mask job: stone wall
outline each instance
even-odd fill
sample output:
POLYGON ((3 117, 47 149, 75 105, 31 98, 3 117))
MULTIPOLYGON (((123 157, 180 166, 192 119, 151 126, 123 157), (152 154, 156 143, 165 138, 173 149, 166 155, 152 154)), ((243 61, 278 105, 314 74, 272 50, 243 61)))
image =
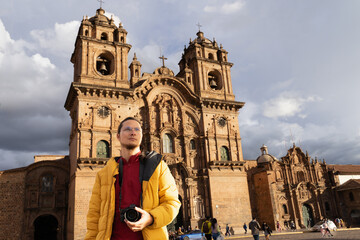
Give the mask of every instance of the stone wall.
POLYGON ((212 213, 213 217, 217 219, 219 224, 224 230, 227 223, 233 230, 235 235, 243 232, 242 227, 244 222, 248 223, 251 219, 251 211, 247 179, 246 173, 243 168, 233 169, 219 169, 215 168, 209 171, 209 178, 212 213))
POLYGON ((22 231, 24 215, 24 206, 25 186, 24 182, 25 176, 25 168, 18 169, 10 170, 0 172, 0 230, 0 240, 15 239, 21 239, 22 235, 21 236, 22 231))
POLYGON ((73 231, 75 240, 80 240, 84 239, 86 232, 86 223, 87 223, 86 219, 88 211, 90 198, 91 198, 92 191, 95 181, 96 173, 102 168, 93 168, 94 170, 90 169, 92 168, 85 167, 76 172, 75 197, 75 202, 73 207, 75 216, 74 217, 74 227, 73 231))

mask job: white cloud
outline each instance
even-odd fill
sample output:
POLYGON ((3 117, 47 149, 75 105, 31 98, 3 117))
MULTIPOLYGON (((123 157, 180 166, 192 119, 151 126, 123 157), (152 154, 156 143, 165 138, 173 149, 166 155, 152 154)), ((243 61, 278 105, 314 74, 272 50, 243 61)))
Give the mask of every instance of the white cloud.
POLYGON ((251 126, 255 126, 259 125, 259 122, 256 115, 258 115, 259 111, 259 109, 258 105, 253 102, 247 101, 244 108, 240 110, 239 118, 240 126, 241 128, 245 127, 244 128, 251 126))
POLYGON ((33 38, 40 48, 45 50, 46 49, 52 53, 62 57, 69 57, 73 48, 77 33, 80 23, 79 21, 73 21, 62 24, 55 23, 54 28, 50 29, 40 30, 32 30, 30 33, 33 38))
POLYGON ((118 26, 119 26, 120 22, 121 22, 120 18, 113 13, 109 12, 105 12, 105 14, 103 14, 109 18, 109 19, 113 18, 114 22, 115 25, 118 26))
POLYGON ((311 102, 319 101, 321 99, 316 96, 310 96, 305 98, 297 96, 297 93, 287 92, 283 92, 279 97, 275 98, 269 100, 264 103, 264 108, 263 112, 264 116, 271 118, 290 117, 297 116, 301 118, 305 118, 306 114, 302 113, 305 104, 311 102))
POLYGON ((45 71, 48 71, 50 69, 55 69, 55 65, 53 65, 50 61, 50 59, 41 56, 41 55, 37 53, 31 57, 34 61, 36 66, 45 71))
POLYGON ((221 7, 221 11, 226 14, 228 14, 236 12, 243 8, 245 5, 246 4, 242 1, 235 1, 237 2, 230 3, 226 3, 221 7))
POLYGON ((208 5, 204 7, 204 11, 209 13, 213 13, 218 12, 225 14, 231 14, 237 12, 242 9, 245 5, 245 2, 243 1, 234 1, 236 2, 228 3, 227 2, 220 6, 210 6, 208 5))
POLYGON ((13 43, 14 42, 11 38, 9 33, 7 32, 3 23, 0 18, 0 53, 2 53, 6 49, 8 45, 13 43))

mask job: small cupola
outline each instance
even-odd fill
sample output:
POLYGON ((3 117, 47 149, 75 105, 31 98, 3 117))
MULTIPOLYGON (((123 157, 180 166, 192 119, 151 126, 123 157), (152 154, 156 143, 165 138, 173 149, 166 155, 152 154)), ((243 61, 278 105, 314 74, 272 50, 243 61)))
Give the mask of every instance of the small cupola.
POLYGON ((129 67, 130 69, 130 86, 132 87, 139 81, 141 73, 141 63, 137 60, 136 53, 134 53, 133 61, 131 63, 129 67))
POLYGON ((260 149, 262 153, 262 155, 257 158, 257 163, 259 164, 268 163, 272 163, 273 161, 277 161, 276 157, 272 156, 273 155, 268 154, 268 149, 266 145, 265 147, 264 143, 260 149))

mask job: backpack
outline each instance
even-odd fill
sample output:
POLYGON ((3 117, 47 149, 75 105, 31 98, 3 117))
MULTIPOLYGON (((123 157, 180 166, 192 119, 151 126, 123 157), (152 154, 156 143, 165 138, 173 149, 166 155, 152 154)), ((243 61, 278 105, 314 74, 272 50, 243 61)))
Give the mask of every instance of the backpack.
POLYGON ((203 224, 203 229, 201 230, 205 233, 211 232, 210 231, 209 226, 209 222, 207 221, 206 220, 203 224))

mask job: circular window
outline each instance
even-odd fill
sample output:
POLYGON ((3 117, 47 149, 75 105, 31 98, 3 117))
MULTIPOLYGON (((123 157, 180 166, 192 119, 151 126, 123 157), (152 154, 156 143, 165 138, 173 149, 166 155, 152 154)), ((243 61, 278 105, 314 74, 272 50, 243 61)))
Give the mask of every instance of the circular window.
POLYGON ((109 108, 105 106, 103 106, 99 108, 97 112, 100 117, 105 118, 109 116, 110 112, 109 108))
POLYGON ((220 127, 224 127, 226 124, 226 119, 222 117, 218 119, 218 124, 220 127))
POLYGON ((114 67, 113 66, 113 55, 108 52, 104 53, 103 53, 97 56, 96 61, 96 69, 99 74, 104 75, 111 75, 113 72, 114 67))

